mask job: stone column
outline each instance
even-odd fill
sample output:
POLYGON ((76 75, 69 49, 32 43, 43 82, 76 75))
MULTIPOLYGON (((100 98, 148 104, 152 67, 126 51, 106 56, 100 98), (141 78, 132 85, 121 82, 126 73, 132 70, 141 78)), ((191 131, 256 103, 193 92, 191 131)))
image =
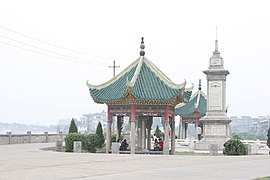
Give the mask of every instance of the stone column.
POLYGON ((82 146, 82 142, 80 141, 74 141, 73 144, 73 152, 76 153, 81 153, 82 146))
POLYGON ((62 142, 64 140, 63 136, 63 132, 61 131, 59 131, 60 139, 62 142))
MULTIPOLYGON (((112 121, 111 126, 111 134, 115 134, 115 116, 113 116, 111 120, 112 121)), ((117 121, 117 120, 116 119, 116 121, 117 121)), ((117 138, 117 137, 116 136, 116 138, 117 138)))
POLYGON ((147 149, 150 150, 151 148, 151 128, 153 119, 152 121, 153 116, 152 118, 151 116, 147 122, 147 149))
POLYGON ((181 116, 180 115, 179 126, 178 137, 181 139, 183 139, 183 124, 181 116))
POLYGON ((31 131, 27 131, 27 135, 29 136, 29 143, 31 143, 31 131))
POLYGON ((133 103, 133 105, 131 105, 131 154, 135 154, 135 136, 136 130, 135 126, 136 118, 136 107, 133 103))
POLYGON ((59 140, 56 141, 55 151, 60 152, 64 151, 63 150, 63 141, 59 140))
POLYGON ((44 132, 45 138, 45 142, 48 143, 48 132, 44 132))
POLYGON ((142 122, 142 130, 141 128, 142 134, 142 140, 141 138, 142 144, 142 149, 146 149, 146 130, 145 119, 144 119, 140 122, 142 122))
POLYGON ((169 155, 169 114, 168 110, 169 112, 169 107, 167 104, 165 107, 165 117, 164 115, 165 121, 165 135, 163 149, 163 154, 165 155, 169 155))
POLYGON ((142 120, 140 119, 138 119, 138 149, 141 150, 142 148, 142 120))
POLYGON ((110 148, 111 144, 111 116, 110 111, 110 107, 108 104, 107 113, 107 121, 106 136, 106 153, 109 153, 110 148))
POLYGON ((184 139, 188 138, 187 137, 187 133, 188 123, 187 122, 184 122, 183 126, 184 124, 184 130, 183 128, 184 132, 184 139))
POLYGON ((9 135, 9 140, 8 144, 11 144, 12 133, 11 132, 7 132, 8 137, 9 135))
POLYGON ((173 116, 171 118, 172 123, 171 134, 171 154, 174 155, 175 153, 175 118, 173 113, 173 116))

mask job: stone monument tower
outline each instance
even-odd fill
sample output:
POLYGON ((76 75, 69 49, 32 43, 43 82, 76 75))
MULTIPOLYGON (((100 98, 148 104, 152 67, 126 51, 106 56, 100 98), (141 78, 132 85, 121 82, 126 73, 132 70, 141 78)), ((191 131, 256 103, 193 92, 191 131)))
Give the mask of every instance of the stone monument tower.
POLYGON ((218 150, 222 150, 224 142, 228 139, 230 134, 229 131, 229 123, 232 121, 227 117, 226 108, 226 77, 229 73, 229 71, 224 69, 224 63, 223 59, 220 55, 220 53, 218 50, 218 42, 216 39, 215 44, 215 50, 210 60, 210 64, 208 70, 203 71, 207 78, 207 110, 206 115, 199 120, 203 125, 203 139, 195 144, 195 149, 202 150, 208 150, 212 144, 217 145, 218 150))

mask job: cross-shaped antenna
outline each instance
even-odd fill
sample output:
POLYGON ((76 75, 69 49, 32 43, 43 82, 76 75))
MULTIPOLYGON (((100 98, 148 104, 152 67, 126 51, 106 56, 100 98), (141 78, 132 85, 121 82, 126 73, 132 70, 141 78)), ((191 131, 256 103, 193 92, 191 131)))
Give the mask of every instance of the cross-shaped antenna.
POLYGON ((120 67, 121 66, 116 66, 115 63, 115 59, 113 62, 113 66, 109 66, 109 68, 113 68, 113 78, 115 75, 115 69, 120 67))

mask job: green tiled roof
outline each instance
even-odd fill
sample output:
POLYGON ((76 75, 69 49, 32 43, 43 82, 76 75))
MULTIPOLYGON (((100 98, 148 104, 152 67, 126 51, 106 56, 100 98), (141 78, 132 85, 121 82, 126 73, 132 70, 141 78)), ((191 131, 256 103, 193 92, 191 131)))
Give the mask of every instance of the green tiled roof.
POLYGON ((182 115, 191 115, 195 113, 196 111, 202 116, 206 114, 207 99, 205 94, 199 90, 193 95, 187 103, 182 103, 176 106, 175 108, 175 112, 176 114, 181 116, 182 115))
POLYGON ((100 101, 109 101, 114 100, 121 99, 124 94, 125 96, 126 84, 126 80, 127 78, 130 79, 132 78, 136 69, 137 65, 134 66, 130 68, 126 70, 129 70, 125 72, 123 72, 122 76, 119 76, 104 84, 104 86, 101 85, 101 87, 89 87, 90 94, 96 99, 100 101))
POLYGON ((184 97, 184 103, 185 103, 189 101, 191 96, 193 87, 191 88, 189 88, 185 90, 184 97))
POLYGON ((191 89, 185 91, 186 82, 179 84, 175 84, 165 75, 149 60, 146 57, 142 56, 135 61, 119 74, 109 81, 103 84, 97 86, 91 85, 87 82, 88 87, 91 95, 94 100, 99 103, 105 103, 109 102, 118 101, 124 99, 130 94, 134 99, 141 100, 166 101, 172 101, 180 95, 184 96, 183 99, 185 100, 189 99, 191 93, 191 89))

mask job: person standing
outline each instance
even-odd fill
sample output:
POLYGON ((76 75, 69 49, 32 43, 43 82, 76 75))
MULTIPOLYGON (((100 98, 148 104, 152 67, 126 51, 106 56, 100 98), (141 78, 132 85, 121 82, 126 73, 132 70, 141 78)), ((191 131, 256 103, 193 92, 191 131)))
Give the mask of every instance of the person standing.
POLYGON ((163 147, 164 143, 162 139, 160 137, 159 139, 159 143, 158 141, 159 145, 160 151, 163 151, 163 147))
POLYGON ((118 150, 123 151, 127 151, 128 143, 127 144, 126 139, 124 139, 121 144, 120 147, 120 149, 118 150))
POLYGON ((198 126, 197 129, 198 141, 202 140, 201 139, 202 130, 200 126, 198 126))

